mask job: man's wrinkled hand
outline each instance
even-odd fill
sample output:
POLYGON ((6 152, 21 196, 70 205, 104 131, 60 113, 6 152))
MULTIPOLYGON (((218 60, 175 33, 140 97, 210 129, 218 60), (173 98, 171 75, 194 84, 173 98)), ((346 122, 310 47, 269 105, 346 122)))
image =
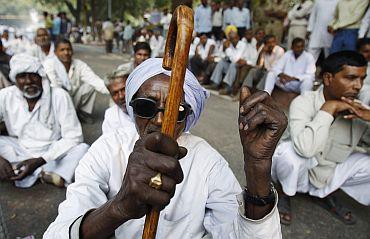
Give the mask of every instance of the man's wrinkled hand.
POLYGON ((0 156, 0 181, 11 181, 11 178, 15 176, 12 166, 8 161, 0 156))
POLYGON ((272 99, 268 93, 263 91, 260 91, 252 95, 247 87, 243 87, 241 91, 240 102, 239 125, 239 131, 245 158, 247 160, 271 160, 272 155, 279 140, 287 126, 287 119, 284 113, 275 106, 272 99))
POLYGON ((176 185, 182 182, 183 178, 183 173, 178 159, 185 157, 187 151, 184 147, 179 147, 176 141, 165 135, 160 133, 152 133, 137 141, 133 151, 130 156, 122 185, 120 190, 113 200, 115 217, 123 221, 140 218, 144 216, 151 207, 161 210, 170 203, 171 198, 174 197, 176 185), (149 186, 150 179, 156 175, 161 172, 162 185, 160 189, 155 189, 149 186))
POLYGON ((20 171, 19 172, 19 173, 11 178, 11 180, 15 181, 17 180, 21 180, 30 175, 38 168, 47 162, 44 159, 40 158, 30 158, 32 159, 25 160, 21 162, 16 165, 16 170, 20 171))
POLYGON ((343 97, 342 96, 342 101, 345 102, 351 106, 352 106, 352 113, 344 116, 345 119, 349 119, 349 120, 357 118, 361 119, 365 121, 370 121, 370 107, 365 105, 360 101, 358 100, 354 100, 343 97))

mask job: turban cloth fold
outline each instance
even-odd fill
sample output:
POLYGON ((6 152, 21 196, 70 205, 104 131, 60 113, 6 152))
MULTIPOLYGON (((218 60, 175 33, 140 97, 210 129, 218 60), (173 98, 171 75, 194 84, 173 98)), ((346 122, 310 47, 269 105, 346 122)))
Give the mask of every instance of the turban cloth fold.
POLYGON ((17 54, 12 57, 9 64, 10 66, 10 70, 9 77, 15 84, 16 78, 16 76, 21 73, 35 73, 39 74, 42 78, 45 78, 45 73, 41 63, 38 58, 29 55, 24 53, 20 53, 22 54, 17 54))
MULTIPOLYGON (((162 58, 150 58, 139 65, 135 69, 129 76, 126 82, 126 103, 127 111, 132 120, 134 121, 134 117, 133 110, 129 103, 132 99, 141 86, 145 82, 152 77, 160 74, 164 74, 170 76, 172 72, 165 70, 162 66, 162 58)), ((198 121, 203 110, 207 99, 209 96, 209 92, 204 89, 199 83, 195 76, 187 69, 186 71, 183 90, 184 90, 185 100, 192 108, 192 114, 188 115, 186 122, 185 132, 189 131, 196 123, 198 121)))

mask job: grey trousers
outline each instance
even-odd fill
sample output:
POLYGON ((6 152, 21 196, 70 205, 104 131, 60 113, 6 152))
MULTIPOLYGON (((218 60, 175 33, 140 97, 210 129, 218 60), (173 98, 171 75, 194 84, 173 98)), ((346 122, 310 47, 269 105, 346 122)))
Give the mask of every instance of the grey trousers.
POLYGON ((94 88, 91 85, 84 83, 71 95, 76 111, 82 111, 86 113, 91 114, 93 111, 94 104, 96 96, 96 92, 94 88))
POLYGON ((268 72, 264 69, 260 68, 251 68, 247 76, 244 81, 243 86, 253 87, 255 82, 258 82, 256 88, 260 90, 264 90, 265 83, 267 75, 268 72))
POLYGON ((210 80, 215 84, 218 85, 220 85, 222 81, 223 74, 226 74, 228 70, 231 63, 227 61, 224 59, 223 59, 219 62, 218 62, 213 72, 210 80))

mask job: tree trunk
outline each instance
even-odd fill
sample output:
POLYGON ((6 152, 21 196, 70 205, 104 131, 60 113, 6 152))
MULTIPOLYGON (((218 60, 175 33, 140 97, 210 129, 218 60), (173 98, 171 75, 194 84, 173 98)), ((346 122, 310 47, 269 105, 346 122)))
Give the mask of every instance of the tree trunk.
POLYGON ((193 0, 172 0, 172 13, 176 7, 180 5, 185 5, 191 8, 192 8, 193 0))
POLYGON ((96 5, 95 0, 90 0, 91 8, 92 21, 91 28, 91 32, 94 40, 95 40, 96 32, 95 32, 96 16, 96 5))

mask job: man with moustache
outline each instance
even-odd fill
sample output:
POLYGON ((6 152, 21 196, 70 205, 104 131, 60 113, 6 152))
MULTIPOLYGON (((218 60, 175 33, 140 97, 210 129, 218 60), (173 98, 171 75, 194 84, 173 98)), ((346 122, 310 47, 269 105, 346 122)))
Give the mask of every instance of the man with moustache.
POLYGON ((44 238, 85 238, 141 238, 146 214, 151 206, 161 210, 156 238, 228 238, 232 239, 265 238, 282 238, 276 205, 275 191, 270 183, 271 157, 275 147, 287 124, 284 114, 275 108, 269 95, 264 91, 252 95, 247 88, 243 88, 241 94, 238 125, 244 156, 246 182, 248 186, 242 189, 224 158, 204 140, 188 132, 200 118, 209 94, 202 88, 194 75, 188 69, 185 75, 183 93, 173 139, 160 133, 169 89, 171 72, 162 68, 162 59, 152 58, 139 65, 130 75, 126 83, 126 107, 131 119, 135 122, 137 130, 128 132, 124 130, 102 136, 94 144, 76 169, 76 183, 68 187, 66 200, 59 206, 59 215, 44 234, 44 238), (153 178, 159 171, 161 175, 161 184, 154 183, 153 178))
POLYGON ((125 95, 126 81, 128 77, 129 69, 120 69, 122 70, 117 70, 107 77, 106 81, 106 85, 110 93, 112 99, 114 103, 111 107, 106 110, 105 113, 104 120, 102 126, 102 133, 105 134, 110 133, 122 127, 126 129, 131 130, 129 129, 135 130, 135 126, 133 121, 130 118, 127 112, 126 106, 125 95))
POLYGON ((35 43, 27 51, 28 54, 37 58, 42 62, 43 62, 47 59, 46 58, 54 56, 54 52, 55 48, 53 42, 52 44, 51 37, 49 31, 45 28, 39 28, 36 30, 35 43))
POLYGON ((10 78, 15 85, 0 90, 0 121, 4 122, 9 136, 0 136, 0 181, 14 182, 17 187, 27 188, 33 185, 39 177, 43 181, 61 187, 71 183, 74 177, 74 171, 79 161, 88 149, 88 145, 84 144, 81 126, 78 120, 71 100, 67 92, 61 89, 50 87, 42 66, 39 60, 26 54, 17 54, 10 60, 10 78))
POLYGON ((342 51, 330 55, 323 63, 321 73, 324 85, 316 91, 308 91, 294 99, 291 104, 289 112, 289 125, 291 137, 291 141, 282 142, 277 148, 273 156, 272 175, 273 180, 281 184, 282 190, 279 202, 279 209, 282 223, 289 225, 292 219, 290 204, 290 197, 294 196, 297 192, 306 193, 316 197, 321 198, 320 203, 334 215, 346 224, 352 224, 356 222, 354 215, 340 203, 333 193, 340 189, 357 201, 366 206, 370 206, 370 161, 369 148, 358 148, 360 140, 364 140, 364 135, 370 124, 370 110, 357 100, 366 75, 367 62, 362 55, 354 51, 342 51))

